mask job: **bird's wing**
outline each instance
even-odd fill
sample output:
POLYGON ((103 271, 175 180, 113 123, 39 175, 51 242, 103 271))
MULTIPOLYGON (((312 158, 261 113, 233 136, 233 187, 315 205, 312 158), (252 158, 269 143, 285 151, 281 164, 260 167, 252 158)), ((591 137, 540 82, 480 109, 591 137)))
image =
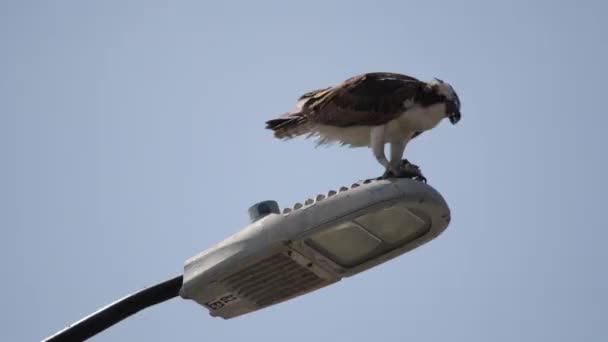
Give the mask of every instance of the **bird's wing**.
POLYGON ((397 117, 403 110, 405 101, 415 99, 425 84, 417 79, 405 75, 390 73, 369 73, 353 77, 334 87, 316 90, 303 95, 300 99, 303 111, 308 120, 315 123, 343 127, 363 125, 378 125, 383 124, 397 117))

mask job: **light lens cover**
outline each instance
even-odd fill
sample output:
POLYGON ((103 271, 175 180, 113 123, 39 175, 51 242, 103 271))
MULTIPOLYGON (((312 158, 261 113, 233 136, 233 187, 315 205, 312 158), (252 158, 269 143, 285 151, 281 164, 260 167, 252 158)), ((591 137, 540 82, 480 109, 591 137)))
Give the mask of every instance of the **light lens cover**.
POLYGON ((363 227, 386 242, 392 244, 400 242, 405 242, 417 238, 424 229, 426 225, 425 221, 402 206, 394 206, 359 217, 355 221, 363 227))
POLYGON ((344 266, 351 266, 360 263, 365 257, 370 255, 383 241, 374 236, 364 229, 352 222, 343 222, 337 226, 320 232, 311 236, 310 241, 316 249, 325 254, 329 254, 330 258, 336 262, 344 266))
POLYGON ((388 208, 368 213, 358 217, 352 221, 345 222, 312 235, 307 242, 313 248, 343 267, 353 267, 407 243, 413 241, 426 233, 430 227, 430 224, 403 205, 395 205, 388 208))

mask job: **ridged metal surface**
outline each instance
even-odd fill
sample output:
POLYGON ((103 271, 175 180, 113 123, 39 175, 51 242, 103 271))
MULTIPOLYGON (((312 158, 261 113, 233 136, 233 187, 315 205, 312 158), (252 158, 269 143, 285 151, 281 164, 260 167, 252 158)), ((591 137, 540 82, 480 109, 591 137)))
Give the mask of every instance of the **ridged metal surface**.
POLYGON ((310 206, 325 199, 333 196, 339 193, 345 192, 351 189, 357 188, 358 186, 369 184, 375 181, 380 180, 380 177, 375 179, 369 179, 363 180, 353 184, 349 187, 344 186, 340 187, 337 191, 335 190, 331 190, 326 194, 318 194, 314 199, 310 198, 302 203, 300 202, 296 203, 291 207, 287 207, 282 210, 282 214, 288 214, 295 210, 302 209, 310 206))
POLYGON ((229 276, 222 281, 240 295, 252 301, 260 306, 265 306, 276 303, 288 298, 305 292, 322 284, 324 280, 305 267, 299 264, 284 254, 276 254, 247 267, 241 271, 229 276))

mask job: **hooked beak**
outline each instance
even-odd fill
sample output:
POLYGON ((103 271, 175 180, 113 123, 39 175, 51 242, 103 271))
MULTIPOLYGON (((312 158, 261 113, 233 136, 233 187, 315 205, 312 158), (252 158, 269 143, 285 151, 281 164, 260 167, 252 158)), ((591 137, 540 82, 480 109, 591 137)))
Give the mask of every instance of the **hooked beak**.
POLYGON ((461 114, 459 110, 457 110, 449 114, 449 117, 448 117, 451 123, 455 125, 456 124, 460 121, 461 117, 461 114))
POLYGON ((461 117, 460 109, 458 104, 454 102, 448 102, 447 104, 447 108, 446 108, 450 122, 454 125, 460 121, 461 117))

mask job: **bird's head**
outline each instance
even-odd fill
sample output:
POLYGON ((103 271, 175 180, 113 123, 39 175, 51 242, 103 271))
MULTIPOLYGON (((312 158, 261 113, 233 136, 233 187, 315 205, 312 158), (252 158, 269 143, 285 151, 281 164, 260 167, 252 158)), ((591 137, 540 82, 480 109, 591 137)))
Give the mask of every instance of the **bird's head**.
POLYGON ((429 83, 430 89, 441 98, 441 101, 445 103, 446 107, 446 115, 449 119, 452 124, 456 124, 460 121, 461 117, 460 109, 461 105, 458 95, 450 84, 439 79, 435 78, 429 83))

